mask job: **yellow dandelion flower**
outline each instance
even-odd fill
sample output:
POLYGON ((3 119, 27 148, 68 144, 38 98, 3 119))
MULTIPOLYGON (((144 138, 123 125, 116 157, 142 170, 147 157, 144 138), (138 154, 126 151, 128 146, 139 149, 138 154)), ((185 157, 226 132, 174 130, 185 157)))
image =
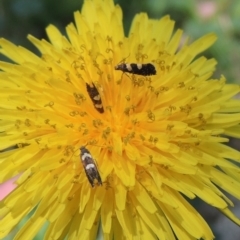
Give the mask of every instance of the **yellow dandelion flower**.
POLYGON ((1 96, 0 95, 1 140, 0 183, 21 174, 16 182, 17 188, 2 201, 0 207, 0 238, 6 236, 22 218, 34 209, 34 213, 16 235, 14 239, 33 239, 44 224, 48 223, 45 239, 95 239, 98 228, 102 228, 104 239, 207 239, 214 239, 213 233, 202 217, 186 200, 197 197, 221 211, 235 223, 240 225, 240 221, 228 208, 234 206, 223 190, 240 199, 240 169, 237 165, 240 161, 240 153, 224 144, 228 141, 228 136, 240 137, 240 101, 232 98, 240 91, 240 86, 226 83, 223 76, 219 79, 211 79, 216 64, 215 60, 196 56, 212 45, 216 38, 213 34, 209 34, 190 44, 187 41, 181 46, 182 30, 173 31, 174 22, 167 16, 157 20, 150 20, 144 12, 135 16, 128 37, 124 36, 121 7, 114 5, 113 0, 86 0, 81 13, 74 13, 76 27, 73 23, 66 27, 67 37, 62 36, 58 29, 51 24, 46 30, 51 43, 28 36, 28 39, 42 52, 40 57, 4 39, 0 40, 0 52, 16 63, 0 62, 1 96))

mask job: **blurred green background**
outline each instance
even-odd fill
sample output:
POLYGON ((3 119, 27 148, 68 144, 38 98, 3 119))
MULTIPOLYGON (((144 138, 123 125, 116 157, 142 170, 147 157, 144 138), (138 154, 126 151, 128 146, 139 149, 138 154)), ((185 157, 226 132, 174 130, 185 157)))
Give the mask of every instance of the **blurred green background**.
MULTIPOLYGON (((176 28, 183 28, 186 35, 191 36, 191 41, 207 33, 214 32, 218 35, 218 41, 210 50, 206 52, 206 56, 211 57, 215 57, 219 63, 216 73, 217 78, 223 73, 227 77, 228 81, 240 83, 240 69, 239 65, 240 59, 240 1, 236 0, 196 1, 188 0, 181 1, 177 0, 114 0, 122 7, 124 14, 124 21, 125 31, 127 35, 133 17, 137 12, 146 11, 151 18, 159 18, 168 13, 176 22, 176 28)), ((46 26, 51 23, 57 26, 64 34, 67 23, 73 22, 73 11, 80 10, 84 0, 0 0, 0 37, 6 38, 19 45, 21 45, 36 52, 36 50, 26 38, 27 34, 31 34, 38 38, 47 38, 45 31, 46 26)))
MULTIPOLYGON (((187 0, 182 1, 178 0, 114 0, 123 8, 125 33, 127 34, 134 15, 139 12, 147 12, 150 17, 157 19, 164 15, 169 14, 176 22, 176 28, 182 28, 184 32, 192 41, 209 32, 214 32, 218 35, 218 40, 212 48, 204 53, 208 57, 215 57, 219 63, 215 75, 218 79, 221 74, 224 74, 229 82, 234 82, 240 84, 240 0, 234 0, 197 1, 187 0)), ((26 39, 27 34, 31 34, 40 39, 43 38, 48 39, 45 32, 45 28, 50 23, 56 25, 64 34, 66 25, 73 21, 73 11, 80 10, 84 0, 0 0, 0 36, 25 47, 38 54, 35 47, 26 39)), ((233 240, 240 239, 240 234, 239 227, 232 223, 214 209, 199 201, 195 201, 194 205, 200 212, 210 225, 213 230, 217 240, 233 240)), ((42 235, 46 229, 43 229, 34 240, 43 239, 42 235)), ((239 148, 239 142, 233 141, 232 144, 239 148)), ((14 232, 6 239, 13 239, 14 232)), ((7 59, 0 55, 0 60, 7 60, 7 59)), ((19 225, 20 228, 26 219, 19 225)), ((239 203, 237 210, 239 210, 239 203)))

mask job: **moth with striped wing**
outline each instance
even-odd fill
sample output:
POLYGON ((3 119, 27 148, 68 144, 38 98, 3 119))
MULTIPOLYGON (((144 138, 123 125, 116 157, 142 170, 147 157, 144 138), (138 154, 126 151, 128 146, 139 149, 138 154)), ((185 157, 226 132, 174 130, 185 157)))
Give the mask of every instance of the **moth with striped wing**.
POLYGON ((120 70, 125 73, 125 72, 134 74, 139 75, 145 76, 156 75, 156 70, 154 65, 150 63, 143 64, 139 63, 121 63, 115 66, 115 70, 120 70))
POLYGON ((91 99, 95 108, 99 113, 103 113, 104 111, 104 109, 102 103, 101 97, 95 85, 92 83, 93 86, 89 85, 91 84, 86 83, 87 93, 88 91, 89 96, 91 99))
POLYGON ((88 149, 84 146, 81 146, 80 149, 80 156, 82 163, 83 166, 87 177, 89 182, 93 188, 96 185, 102 185, 102 181, 96 164, 88 149))

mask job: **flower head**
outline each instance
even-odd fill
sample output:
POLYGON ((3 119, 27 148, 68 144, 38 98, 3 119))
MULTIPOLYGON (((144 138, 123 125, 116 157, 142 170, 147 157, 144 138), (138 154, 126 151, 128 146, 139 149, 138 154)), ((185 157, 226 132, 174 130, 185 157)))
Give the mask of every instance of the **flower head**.
POLYGON ((135 16, 128 37, 124 36, 121 7, 114 5, 112 0, 86 0, 81 13, 74 13, 76 26, 70 24, 67 28, 67 39, 52 24, 46 29, 51 43, 28 36, 29 40, 40 50, 41 58, 25 49, 17 46, 4 39, 0 40, 0 52, 14 61, 13 63, 0 62, 1 95, 0 100, 1 124, 0 182, 3 182, 21 173, 17 181, 17 188, 0 203, 1 211, 0 238, 7 235, 12 228, 35 207, 35 212, 17 235, 15 239, 32 239, 43 225, 48 222, 47 239, 62 239, 66 236, 70 239, 95 239, 98 227, 101 225, 105 239, 133 239, 137 236, 143 239, 189 239, 213 239, 213 234, 204 220, 184 197, 191 199, 197 197, 220 210, 238 225, 240 221, 228 210, 232 203, 221 189, 240 199, 240 168, 234 163, 240 161, 240 153, 224 144, 228 141, 227 136, 240 137, 240 102, 231 98, 240 91, 239 86, 227 84, 223 76, 219 80, 211 78, 216 64, 215 60, 196 56, 212 45, 216 38, 213 34, 209 34, 190 44, 186 41, 181 47, 182 31, 178 30, 173 34, 174 22, 167 16, 157 20, 151 20, 143 13, 135 16), (15 146, 12 150, 6 149, 15 146))

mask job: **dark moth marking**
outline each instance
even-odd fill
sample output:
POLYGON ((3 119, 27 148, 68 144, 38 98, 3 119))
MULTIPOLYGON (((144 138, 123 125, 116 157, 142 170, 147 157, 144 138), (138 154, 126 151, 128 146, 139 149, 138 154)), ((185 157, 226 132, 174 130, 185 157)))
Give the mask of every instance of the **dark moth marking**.
POLYGON ((95 85, 93 83, 93 86, 92 86, 87 83, 86 84, 87 91, 92 101, 95 108, 98 112, 103 113, 104 111, 104 109, 102 103, 101 97, 95 85))
POLYGON ((152 75, 156 75, 156 70, 154 65, 150 63, 143 64, 137 63, 121 63, 115 66, 115 70, 122 70, 120 71, 125 72, 140 75, 147 76, 152 75))
POLYGON ((95 185, 96 182, 97 184, 98 185, 102 185, 102 181, 96 164, 90 153, 86 147, 82 146, 81 148, 80 146, 80 155, 83 166, 87 177, 89 182, 93 188, 95 185))

